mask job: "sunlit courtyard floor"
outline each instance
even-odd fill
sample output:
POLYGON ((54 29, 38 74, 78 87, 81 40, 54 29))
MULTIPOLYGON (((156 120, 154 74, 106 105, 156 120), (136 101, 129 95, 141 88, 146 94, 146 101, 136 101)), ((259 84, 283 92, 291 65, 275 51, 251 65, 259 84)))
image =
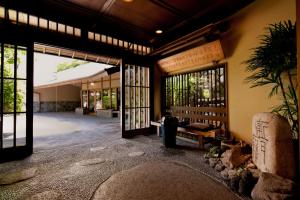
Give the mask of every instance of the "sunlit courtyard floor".
MULTIPOLYGON (((191 144, 180 141, 178 141, 178 148, 174 149, 166 149, 156 135, 146 136, 138 136, 132 139, 121 139, 120 125, 118 120, 108 120, 100 119, 94 116, 81 116, 66 113, 60 114, 52 114, 39 114, 35 120, 34 153, 29 157, 23 160, 0 164, 0 181, 5 175, 27 169, 33 169, 34 173, 32 178, 12 184, 4 185, 0 186, 0 199, 24 199, 28 198, 35 199, 91 199, 94 195, 96 190, 108 179, 115 174, 141 165, 146 163, 169 162, 177 162, 188 166, 196 174, 201 174, 200 179, 201 181, 201 176, 206 175, 213 177, 212 184, 218 185, 218 191, 212 188, 210 189, 215 192, 221 192, 229 196, 235 195, 225 187, 221 181, 221 177, 211 168, 205 163, 203 157, 204 153, 191 144), (42 133, 43 129, 49 130, 42 133), (64 130, 64 132, 60 132, 57 130, 64 130), (56 131, 56 134, 50 134, 56 131)), ((147 176, 151 176, 152 170, 148 168, 147 176)), ((141 184, 139 181, 134 184, 141 184)), ((189 189, 183 187, 182 190, 189 189)))

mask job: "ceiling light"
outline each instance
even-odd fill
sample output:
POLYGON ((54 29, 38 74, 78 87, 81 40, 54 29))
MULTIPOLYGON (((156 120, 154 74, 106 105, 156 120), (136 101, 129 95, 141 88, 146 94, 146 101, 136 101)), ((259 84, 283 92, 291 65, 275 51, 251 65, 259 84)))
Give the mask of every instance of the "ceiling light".
POLYGON ((127 3, 133 2, 133 0, 122 0, 127 3))
POLYGON ((164 32, 161 30, 156 30, 156 32, 155 30, 156 34, 162 34, 164 32))

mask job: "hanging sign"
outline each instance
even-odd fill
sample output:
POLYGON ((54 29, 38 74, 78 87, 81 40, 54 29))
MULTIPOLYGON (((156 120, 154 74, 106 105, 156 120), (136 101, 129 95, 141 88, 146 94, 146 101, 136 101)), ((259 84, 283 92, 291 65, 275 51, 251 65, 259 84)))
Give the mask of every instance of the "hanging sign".
POLYGON ((216 41, 211 42, 180 53, 174 55, 163 59, 158 61, 158 63, 161 69, 165 72, 172 72, 192 68, 197 66, 201 66, 206 64, 211 63, 214 61, 219 61, 223 59, 224 59, 224 54, 221 45, 220 40, 216 40, 216 41))

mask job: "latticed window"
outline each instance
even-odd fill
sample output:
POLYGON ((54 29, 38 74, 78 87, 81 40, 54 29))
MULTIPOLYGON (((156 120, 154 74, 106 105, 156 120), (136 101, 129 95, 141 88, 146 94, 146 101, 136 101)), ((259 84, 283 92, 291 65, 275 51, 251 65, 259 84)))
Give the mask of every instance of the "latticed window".
POLYGON ((211 68, 189 73, 174 75, 165 77, 162 83, 163 84, 162 88, 164 88, 163 97, 163 112, 167 112, 173 106, 201 107, 226 107, 226 76, 225 63, 216 67, 211 68))

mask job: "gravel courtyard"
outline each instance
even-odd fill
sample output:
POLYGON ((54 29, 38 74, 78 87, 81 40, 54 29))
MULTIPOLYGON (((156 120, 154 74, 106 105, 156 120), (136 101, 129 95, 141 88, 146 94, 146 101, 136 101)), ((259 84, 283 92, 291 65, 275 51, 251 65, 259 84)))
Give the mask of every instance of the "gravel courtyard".
MULTIPOLYGON (((67 199, 74 200, 91 199, 100 185, 113 175, 119 172, 124 171, 145 163, 150 163, 164 161, 175 161, 187 165, 195 171, 195 173, 206 174, 212 177, 216 180, 215 184, 222 185, 222 190, 231 193, 221 182, 221 178, 214 170, 204 163, 204 152, 200 151, 194 146, 188 143, 178 141, 179 146, 175 149, 166 149, 156 135, 144 136, 137 136, 131 139, 121 139, 119 119, 108 120, 100 119, 94 116, 83 116, 67 113, 53 113, 51 114, 41 114, 35 115, 34 152, 31 156, 23 160, 0 164, 0 180, 7 175, 16 178, 13 176, 23 170, 29 170, 32 178, 18 182, 0 185, 0 199, 67 199)), ((151 175, 151 169, 148 173, 151 175)))

